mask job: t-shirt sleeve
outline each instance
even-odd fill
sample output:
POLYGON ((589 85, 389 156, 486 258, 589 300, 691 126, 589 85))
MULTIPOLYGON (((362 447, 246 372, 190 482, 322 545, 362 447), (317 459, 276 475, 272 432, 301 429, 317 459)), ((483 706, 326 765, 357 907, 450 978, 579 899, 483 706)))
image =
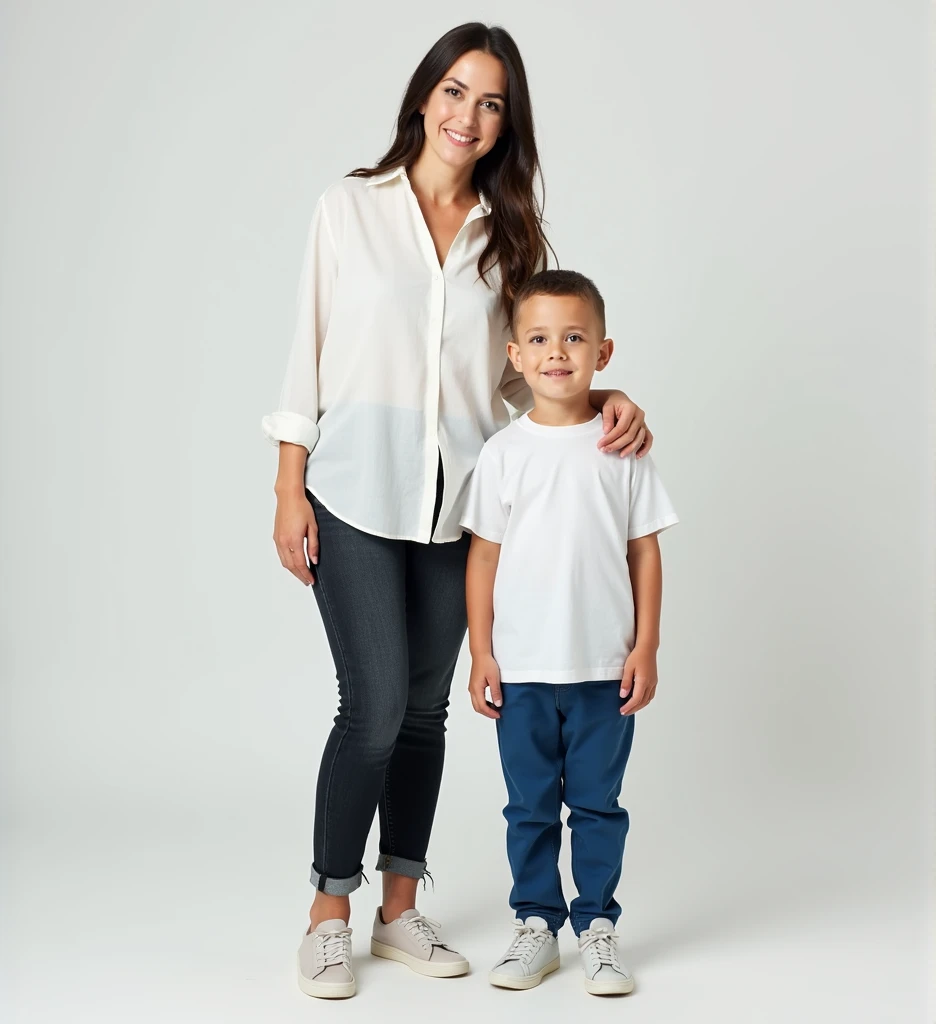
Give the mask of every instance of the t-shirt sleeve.
POLYGON ((648 454, 639 460, 631 456, 630 479, 630 493, 627 540, 632 540, 660 532, 677 523, 679 519, 651 458, 648 454))
POLYGON ((465 510, 462 516, 460 525, 474 534, 493 543, 501 543, 506 529, 509 511, 502 499, 502 485, 500 459, 489 445, 484 445, 470 480, 465 510))

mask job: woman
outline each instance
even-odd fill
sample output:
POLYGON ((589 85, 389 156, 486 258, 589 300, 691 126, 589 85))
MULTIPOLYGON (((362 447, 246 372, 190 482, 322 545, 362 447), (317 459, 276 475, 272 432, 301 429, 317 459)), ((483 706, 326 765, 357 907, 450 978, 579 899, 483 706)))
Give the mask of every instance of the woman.
MULTIPOLYGON (((449 688, 466 628, 464 578, 469 539, 458 526, 468 479, 483 441, 509 422, 505 401, 521 412, 530 407, 527 384, 506 362, 507 314, 519 285, 545 264, 547 246, 533 189, 538 163, 525 71, 515 43, 506 31, 474 23, 455 28, 434 44, 408 83, 395 141, 376 167, 358 169, 323 193, 312 219, 301 280, 297 324, 279 410, 264 420, 265 434, 280 448, 274 537, 281 564, 314 590, 337 670, 340 707, 324 751, 317 785, 312 873, 316 893, 299 953, 299 986, 310 995, 330 998, 352 996, 349 894, 361 884, 363 851, 375 811, 379 810, 383 900, 374 925, 371 952, 406 963, 421 974, 449 977, 467 972, 466 958, 441 944, 436 925, 415 910, 416 885, 426 872, 426 854, 441 778, 449 688)), ((624 455, 653 443, 640 411, 621 392, 592 392, 592 403, 605 417, 604 450, 624 455)))

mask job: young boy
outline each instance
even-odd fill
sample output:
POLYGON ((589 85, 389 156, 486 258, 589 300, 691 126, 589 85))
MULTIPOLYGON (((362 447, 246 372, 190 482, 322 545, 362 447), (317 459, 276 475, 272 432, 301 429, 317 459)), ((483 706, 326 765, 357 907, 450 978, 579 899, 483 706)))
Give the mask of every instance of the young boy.
POLYGON ((619 457, 599 451, 603 419, 588 403, 593 374, 608 365, 614 342, 605 336, 604 302, 593 282, 571 271, 546 271, 533 277, 516 296, 508 355, 532 388, 536 407, 487 441, 472 477, 463 527, 473 533, 466 576, 471 664, 469 689, 474 710, 497 721, 498 744, 507 788, 507 851, 514 882, 509 901, 516 917, 513 943, 488 976, 491 984, 512 989, 532 988, 559 965, 557 933, 569 916, 578 939, 586 990, 595 994, 627 993, 635 983, 618 958, 614 926, 621 910, 613 895, 619 879, 629 814, 617 801, 632 741, 635 713, 652 700, 656 686, 662 575, 657 533, 679 521, 649 457, 619 457), (568 909, 562 893, 558 865, 561 803, 567 804, 572 835, 572 873, 579 894, 568 909))

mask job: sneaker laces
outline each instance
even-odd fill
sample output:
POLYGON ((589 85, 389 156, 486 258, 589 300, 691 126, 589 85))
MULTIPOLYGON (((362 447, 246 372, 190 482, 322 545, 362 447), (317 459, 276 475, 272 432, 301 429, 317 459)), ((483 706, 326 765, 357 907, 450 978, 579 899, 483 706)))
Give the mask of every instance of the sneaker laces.
POLYGON ((442 927, 440 923, 423 915, 416 915, 402 920, 403 927, 418 940, 423 939, 431 945, 441 945, 441 940, 436 931, 442 927))
POLYGON ((580 948, 583 953, 587 951, 599 970, 605 965, 622 974, 626 973, 618 958, 617 944, 618 936, 615 932, 595 931, 589 931, 582 933, 582 941, 580 948))
POLYGON ((324 961, 324 968, 335 966, 344 966, 350 970, 350 945, 349 938, 352 930, 348 928, 335 932, 317 933, 324 961))
POLYGON ((541 948, 550 934, 548 929, 536 929, 523 922, 514 922, 515 936, 507 952, 503 957, 503 961, 516 959, 524 962, 532 959, 541 948))

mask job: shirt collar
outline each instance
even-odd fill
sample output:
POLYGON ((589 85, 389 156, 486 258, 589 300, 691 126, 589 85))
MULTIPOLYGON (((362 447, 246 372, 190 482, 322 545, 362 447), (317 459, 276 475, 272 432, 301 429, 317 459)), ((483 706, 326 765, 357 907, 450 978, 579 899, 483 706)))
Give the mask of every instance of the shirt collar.
MULTIPOLYGON (((408 177, 404 166, 400 165, 381 173, 369 177, 365 179, 367 187, 384 183, 393 180, 397 178, 401 178, 408 181, 408 177)), ((491 206, 490 202, 485 194, 479 190, 479 204, 485 217, 491 214, 491 206)))

